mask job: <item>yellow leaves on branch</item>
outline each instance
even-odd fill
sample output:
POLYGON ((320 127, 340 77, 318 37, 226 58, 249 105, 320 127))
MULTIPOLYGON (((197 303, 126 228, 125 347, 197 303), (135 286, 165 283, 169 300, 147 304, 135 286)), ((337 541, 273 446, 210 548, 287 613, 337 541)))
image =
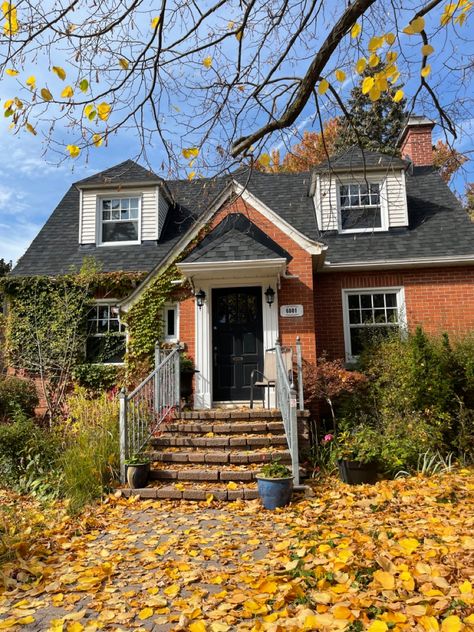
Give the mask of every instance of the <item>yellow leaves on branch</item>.
POLYGON ((457 2, 453 2, 445 5, 443 13, 440 19, 441 26, 445 26, 450 23, 453 19, 454 15, 458 12, 458 14, 454 20, 454 23, 462 26, 465 22, 469 12, 470 12, 473 7, 473 4, 471 0, 458 0, 457 2))
POLYGON ((372 88, 374 85, 375 81, 374 77, 370 76, 366 77, 365 77, 362 83, 362 93, 365 94, 369 93, 372 88))
POLYGON ((123 58, 119 58, 119 63, 120 67, 124 70, 128 70, 129 66, 129 62, 125 59, 123 58))
POLYGON ((97 147, 100 147, 103 143, 103 137, 99 134, 94 134, 92 137, 93 144, 97 147))
POLYGON ((77 158, 80 154, 81 151, 79 147, 75 145, 69 144, 66 148, 72 158, 77 158))
POLYGON ((212 57, 210 56, 208 56, 204 58, 202 62, 202 65, 207 69, 211 68, 212 64, 212 57))
POLYGON ((84 111, 84 116, 90 120, 91 121, 92 121, 96 118, 97 114, 95 107, 93 104, 89 104, 85 106, 84 111))
POLYGON ((410 22, 408 26, 403 29, 404 34, 413 35, 421 33, 424 29, 425 25, 425 21, 423 17, 419 17, 414 19, 410 22))
POLYGON ((360 35, 362 28, 361 30, 361 26, 359 23, 355 23, 352 27, 350 33, 351 37, 355 39, 356 38, 360 35))
POLYGON ((3 17, 5 18, 4 31, 5 35, 10 36, 15 35, 19 29, 17 17, 17 11, 15 5, 9 2, 3 2, 2 7, 3 17))
POLYGON ((41 97, 46 101, 51 101, 53 98, 53 96, 49 90, 50 89, 44 88, 42 88, 40 92, 41 97))
POLYGON ((430 44, 426 44, 422 46, 421 51, 423 56, 428 56, 432 54, 434 52, 434 48, 430 44))
POLYGON ((326 79, 322 79, 319 84, 318 87, 318 94, 320 95, 324 95, 327 91, 329 87, 329 83, 326 79))
POLYGON ((101 102, 97 107, 97 114, 99 118, 103 121, 107 121, 110 115, 111 110, 111 106, 107 103, 105 102, 101 102))
POLYGON ((74 94, 74 92, 73 88, 69 85, 65 87, 61 93, 61 98, 72 98, 74 94))
POLYGON ((20 72, 14 69, 6 69, 5 71, 7 75, 12 76, 17 76, 19 73, 20 72))
POLYGON ((371 38, 369 42, 368 47, 369 52, 375 52, 384 45, 384 37, 382 36, 375 36, 371 38))
POLYGON ((424 79, 425 78, 430 75, 431 70, 431 66, 429 65, 425 65, 421 70, 421 75, 424 79))
POLYGON ((87 91, 89 87, 89 83, 87 79, 82 79, 79 83, 78 85, 80 90, 85 93, 87 91))
POLYGON ((28 87, 32 90, 34 90, 36 86, 36 77, 33 75, 31 75, 25 82, 28 87))
POLYGON ((182 150, 182 154, 185 159, 190 159, 195 158, 197 157, 199 153, 199 149, 195 147, 191 148, 186 148, 182 150))
POLYGON ((160 24, 161 16, 156 16, 158 17, 154 17, 151 21, 151 28, 152 30, 156 30, 159 24, 160 24))
POLYGON ((335 74, 337 81, 342 82, 346 79, 346 74, 343 70, 339 69, 338 68, 335 72, 335 74))
POLYGON ((367 65, 367 60, 364 58, 362 58, 358 60, 355 65, 355 69, 358 74, 362 74, 364 71, 367 65))
POLYGON ((52 69, 52 70, 60 79, 64 81, 66 77, 66 73, 64 69, 61 67, 57 66, 53 66, 52 69))

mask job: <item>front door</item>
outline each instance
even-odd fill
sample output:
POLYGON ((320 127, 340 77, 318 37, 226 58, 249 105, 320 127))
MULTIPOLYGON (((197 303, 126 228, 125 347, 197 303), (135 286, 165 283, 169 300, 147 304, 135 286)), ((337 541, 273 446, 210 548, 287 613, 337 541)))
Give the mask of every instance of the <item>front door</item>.
POLYGON ((262 306, 262 291, 260 287, 241 287, 241 288, 212 289, 212 323, 213 335, 212 339, 213 359, 213 400, 218 401, 244 401, 250 399, 251 372, 255 369, 263 370, 263 329, 262 306))

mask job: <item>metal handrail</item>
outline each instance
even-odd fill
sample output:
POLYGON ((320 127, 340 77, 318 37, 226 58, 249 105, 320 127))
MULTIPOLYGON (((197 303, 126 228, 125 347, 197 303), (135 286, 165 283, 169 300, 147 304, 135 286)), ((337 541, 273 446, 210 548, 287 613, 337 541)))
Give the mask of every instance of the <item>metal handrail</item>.
POLYGON ((180 406, 180 348, 178 342, 163 358, 159 353, 155 353, 156 365, 153 371, 129 394, 123 388, 119 396, 120 408, 120 468, 122 482, 125 482, 125 461, 132 456, 141 453, 158 429, 162 422, 180 406))
POLYGON ((292 472, 294 479, 294 485, 300 485, 299 468, 298 436, 297 415, 297 394, 292 381, 290 381, 283 358, 280 342, 277 340, 275 347, 277 361, 276 362, 277 368, 276 391, 277 406, 280 410, 284 426, 287 442, 291 457, 292 468, 292 472))

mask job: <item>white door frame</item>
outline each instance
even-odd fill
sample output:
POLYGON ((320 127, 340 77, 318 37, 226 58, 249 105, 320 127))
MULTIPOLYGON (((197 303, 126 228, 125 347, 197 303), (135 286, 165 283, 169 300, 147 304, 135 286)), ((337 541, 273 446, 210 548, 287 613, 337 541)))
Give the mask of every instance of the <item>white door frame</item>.
MULTIPOLYGON (((195 304, 195 366, 198 372, 195 376, 194 408, 199 409, 208 409, 212 407, 213 401, 212 385, 213 381, 212 342, 212 289, 219 288, 231 288, 260 286, 262 293, 263 347, 264 351, 275 346, 279 331, 278 322, 278 275, 263 277, 256 274, 255 277, 250 276, 237 282, 228 279, 216 280, 202 280, 202 282, 195 278, 196 290, 201 289, 206 292, 206 299, 201 309, 195 304), (270 285, 275 291, 275 299, 273 305, 268 306, 264 292, 270 285)), ((275 405, 274 392, 270 393, 270 407, 275 405)))

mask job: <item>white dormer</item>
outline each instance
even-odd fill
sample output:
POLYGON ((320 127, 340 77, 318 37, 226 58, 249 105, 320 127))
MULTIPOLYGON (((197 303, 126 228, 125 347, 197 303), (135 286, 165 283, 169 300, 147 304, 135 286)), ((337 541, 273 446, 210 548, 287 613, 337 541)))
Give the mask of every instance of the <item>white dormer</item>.
POLYGON ((405 168, 357 168, 354 164, 345 170, 337 165, 337 160, 334 168, 315 172, 313 183, 313 192, 318 225, 321 232, 336 231, 343 234, 348 233, 381 232, 396 227, 408 227, 408 216, 405 175, 405 168))
POLYGON ((85 186, 80 186, 80 205, 79 244, 92 244, 105 247, 110 246, 139 244, 145 241, 158 241, 164 226, 170 202, 162 184, 156 184, 152 186, 129 186, 125 185, 117 186, 96 186, 92 188, 85 186))

